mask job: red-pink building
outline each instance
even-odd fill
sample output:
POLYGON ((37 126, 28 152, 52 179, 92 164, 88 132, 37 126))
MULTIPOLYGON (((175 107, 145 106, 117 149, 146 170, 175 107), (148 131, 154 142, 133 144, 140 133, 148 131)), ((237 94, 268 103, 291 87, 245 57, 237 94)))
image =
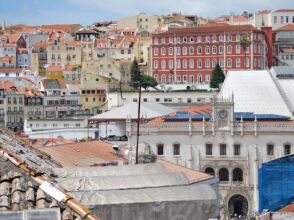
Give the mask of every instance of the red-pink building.
POLYGON ((152 35, 152 43, 151 66, 152 76, 156 78, 159 83, 209 83, 213 68, 218 62, 225 73, 229 70, 240 70, 247 69, 262 69, 267 68, 268 64, 267 57, 267 43, 265 34, 261 31, 250 25, 238 25, 234 26, 229 25, 217 26, 190 28, 175 28, 162 33, 156 33, 152 35), (239 44, 240 37, 246 33, 251 43, 247 49, 245 62, 245 52, 239 44))

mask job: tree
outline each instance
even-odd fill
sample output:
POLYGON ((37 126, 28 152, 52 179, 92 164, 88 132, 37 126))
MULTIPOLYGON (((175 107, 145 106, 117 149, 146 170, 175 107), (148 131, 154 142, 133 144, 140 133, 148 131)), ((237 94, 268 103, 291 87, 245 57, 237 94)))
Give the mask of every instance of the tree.
POLYGON ((213 88, 219 88, 219 84, 223 82, 225 78, 224 74, 219 64, 217 63, 213 70, 212 75, 212 77, 210 81, 210 87, 213 88))
POLYGON ((157 86, 158 84, 155 78, 152 77, 148 75, 140 75, 140 79, 141 85, 144 89, 147 89, 149 87, 153 87, 153 88, 157 86))
POLYGON ((248 39, 247 35, 242 35, 240 39, 240 46, 241 46, 243 50, 245 55, 245 59, 244 61, 245 63, 244 62, 245 69, 246 71, 246 51, 248 47, 249 47, 251 43, 248 39))
POLYGON ((138 63, 136 57, 132 63, 131 68, 131 81, 134 82, 138 81, 140 77, 140 72, 138 63))

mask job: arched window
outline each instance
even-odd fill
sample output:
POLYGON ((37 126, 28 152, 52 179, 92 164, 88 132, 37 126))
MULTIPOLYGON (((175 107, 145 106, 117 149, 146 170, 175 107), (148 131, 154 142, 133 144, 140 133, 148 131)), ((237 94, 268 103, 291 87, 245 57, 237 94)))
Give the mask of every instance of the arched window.
POLYGON ((158 61, 156 60, 154 60, 154 69, 158 69, 158 61))
POLYGON ((241 63, 240 58, 237 58, 236 61, 236 67, 240 67, 241 65, 241 63))
POLYGON ((229 181, 229 173, 227 169, 225 168, 221 168, 219 171, 219 180, 222 181, 229 181))
POLYGON ((218 47, 214 46, 212 48, 212 54, 216 54, 217 52, 217 48, 218 47))
POLYGON ((197 81, 198 83, 202 83, 202 76, 203 75, 199 74, 197 76, 197 81))
POLYGON ((183 37, 183 42, 186 43, 187 43, 187 37, 183 37))
POLYGON ((227 51, 228 53, 232 53, 232 46, 230 45, 227 46, 227 51))
POLYGON ((163 60, 161 62, 161 69, 166 69, 166 62, 167 61, 163 60))
POLYGON ((187 55, 187 47, 183 47, 183 53, 182 51, 183 55, 187 55))
POLYGON ((223 54, 223 46, 219 46, 219 54, 223 54))
POLYGON ((189 54, 192 55, 194 54, 194 49, 191 45, 189 48, 189 54))
POLYGON ((209 167, 207 167, 204 172, 207 174, 212 175, 210 176, 215 176, 215 172, 213 168, 209 167))
POLYGON ((173 69, 173 60, 169 60, 169 69, 173 69))
POLYGON ((202 49, 199 45, 199 47, 197 47, 197 54, 202 54, 202 49))
POLYGON ((239 168, 235 168, 233 171, 233 181, 243 182, 243 173, 242 169, 239 168))
POLYGON ((181 48, 179 47, 177 47, 177 55, 181 55, 181 48))
POLYGON ((208 46, 206 46, 205 51, 206 54, 210 54, 210 47, 208 46))
POLYGON ((160 143, 158 143, 157 146, 157 155, 164 155, 164 144, 160 143))
POLYGON ((165 55, 166 54, 166 50, 163 46, 161 49, 161 55, 165 55))
POLYGON ((173 55, 173 48, 171 47, 169 47, 169 55, 173 55))
POLYGON ((188 65, 188 63, 186 59, 184 59, 183 62, 183 68, 186 69, 188 65))
POLYGON ((191 59, 189 61, 189 68, 194 68, 194 61, 195 60, 191 59))
POLYGON ((193 36, 190 36, 190 43, 193 43, 194 41, 194 40, 193 36))
POLYGON ((157 56, 158 54, 158 48, 154 48, 154 56, 157 56))

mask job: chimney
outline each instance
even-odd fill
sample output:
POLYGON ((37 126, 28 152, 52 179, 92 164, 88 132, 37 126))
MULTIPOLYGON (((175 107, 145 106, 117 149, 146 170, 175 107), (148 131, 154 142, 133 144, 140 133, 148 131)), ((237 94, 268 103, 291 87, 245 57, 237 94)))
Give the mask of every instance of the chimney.
POLYGON ((5 29, 5 20, 3 19, 1 23, 2 30, 4 31, 5 29))

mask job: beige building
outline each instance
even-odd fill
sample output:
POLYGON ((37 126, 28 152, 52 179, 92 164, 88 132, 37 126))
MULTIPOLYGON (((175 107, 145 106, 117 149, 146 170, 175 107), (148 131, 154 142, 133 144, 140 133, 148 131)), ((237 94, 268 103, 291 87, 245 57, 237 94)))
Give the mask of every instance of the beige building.
POLYGON ((24 119, 28 120, 28 119, 32 120, 33 119, 43 119, 44 115, 43 104, 43 96, 39 90, 35 87, 26 87, 25 90, 25 96, 24 115, 24 119))
POLYGON ((47 48, 47 59, 48 57, 47 63, 50 65, 59 65, 63 66, 68 65, 81 65, 81 57, 82 55, 80 42, 75 41, 71 39, 69 40, 61 39, 63 40, 54 40, 51 44, 50 42, 47 48))
POLYGON ((47 63, 47 46, 48 46, 47 42, 38 42, 34 44, 33 45, 31 56, 31 67, 32 71, 36 73, 40 76, 44 77, 46 73, 46 69, 45 67, 47 63))
POLYGON ((119 28, 137 28, 140 32, 143 31, 153 32, 160 22, 161 20, 159 16, 153 15, 147 15, 144 13, 138 13, 140 14, 124 18, 118 21, 117 26, 119 28))

